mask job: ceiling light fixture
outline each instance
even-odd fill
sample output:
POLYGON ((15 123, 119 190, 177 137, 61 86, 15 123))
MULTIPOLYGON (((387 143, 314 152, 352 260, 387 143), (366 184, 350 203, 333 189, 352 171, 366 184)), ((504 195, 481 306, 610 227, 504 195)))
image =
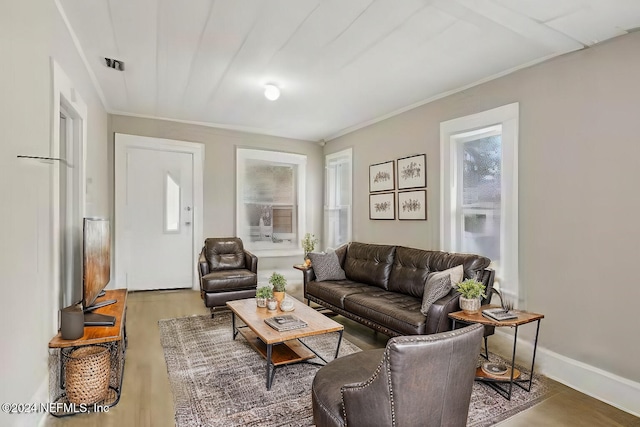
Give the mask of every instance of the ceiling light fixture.
POLYGON ((266 84, 264 93, 265 97, 269 100, 274 101, 278 99, 280 95, 280 89, 276 86, 272 84, 266 84))

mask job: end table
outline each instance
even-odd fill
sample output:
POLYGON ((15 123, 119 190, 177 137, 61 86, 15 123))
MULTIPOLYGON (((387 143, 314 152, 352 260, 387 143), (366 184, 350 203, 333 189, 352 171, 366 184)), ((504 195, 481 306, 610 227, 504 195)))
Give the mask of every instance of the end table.
POLYGON ((478 367, 476 373, 476 380, 486 383, 508 400, 511 399, 513 384, 515 384, 524 390, 530 392, 532 383, 540 322, 544 315, 540 314, 516 310, 512 310, 518 317, 514 319, 499 321, 483 316, 482 310, 501 307, 494 305, 486 305, 481 307, 477 313, 472 314, 468 314, 461 311, 450 313, 449 316, 453 321, 453 328, 455 329, 457 320, 466 324, 473 323, 477 323, 499 327, 510 327, 515 328, 513 340, 513 351, 512 353, 510 375, 506 376, 492 376, 485 374, 481 367, 478 367), (533 322, 536 322, 536 332, 533 347, 533 354, 528 379, 522 379, 521 373, 515 368, 515 361, 518 331, 519 326, 533 322), (500 383, 509 383, 508 389, 503 388, 500 383), (527 389, 520 383, 529 383, 527 389))

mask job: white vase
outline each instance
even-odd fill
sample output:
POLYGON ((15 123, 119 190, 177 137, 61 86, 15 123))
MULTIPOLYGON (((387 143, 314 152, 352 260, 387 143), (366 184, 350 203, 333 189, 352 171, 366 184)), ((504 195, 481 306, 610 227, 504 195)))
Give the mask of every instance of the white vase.
POLYGON ((461 296, 459 300, 459 304, 463 311, 467 314, 474 314, 479 312, 481 301, 479 298, 471 298, 471 299, 461 296))

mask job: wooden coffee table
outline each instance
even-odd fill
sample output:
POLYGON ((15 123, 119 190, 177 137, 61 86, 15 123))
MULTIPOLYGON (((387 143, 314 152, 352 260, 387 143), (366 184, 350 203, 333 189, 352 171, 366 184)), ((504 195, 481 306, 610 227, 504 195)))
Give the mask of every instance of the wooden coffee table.
POLYGON ((232 332, 234 341, 239 332, 266 360, 266 389, 270 390, 277 367, 284 365, 300 362, 317 357, 325 363, 328 363, 323 357, 299 339, 306 337, 335 332, 339 333, 336 350, 334 358, 337 358, 342 338, 344 326, 323 315, 292 297, 288 298, 294 301, 294 311, 284 312, 280 310, 270 311, 265 308, 257 307, 255 298, 231 301, 226 303, 232 312, 232 332), (278 332, 265 323, 264 319, 284 314, 291 314, 307 323, 308 327, 287 331, 278 332), (236 316, 244 322, 245 326, 236 326, 236 316))

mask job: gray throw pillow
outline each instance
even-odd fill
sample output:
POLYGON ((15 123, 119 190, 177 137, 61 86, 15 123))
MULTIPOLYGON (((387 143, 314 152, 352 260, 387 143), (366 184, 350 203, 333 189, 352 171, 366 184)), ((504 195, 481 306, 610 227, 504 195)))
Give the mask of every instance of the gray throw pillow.
POLYGON ((344 271, 341 267, 336 252, 322 253, 312 253, 307 254, 311 261, 313 269, 316 277, 316 281, 337 280, 345 280, 346 276, 344 271))
POLYGON ((449 294, 451 290, 451 278, 449 274, 444 274, 430 273, 427 278, 423 295, 423 299, 421 309, 421 313, 426 316, 431 305, 439 299, 449 294))

